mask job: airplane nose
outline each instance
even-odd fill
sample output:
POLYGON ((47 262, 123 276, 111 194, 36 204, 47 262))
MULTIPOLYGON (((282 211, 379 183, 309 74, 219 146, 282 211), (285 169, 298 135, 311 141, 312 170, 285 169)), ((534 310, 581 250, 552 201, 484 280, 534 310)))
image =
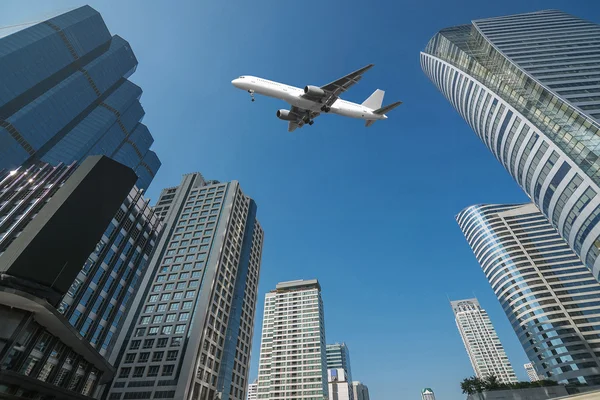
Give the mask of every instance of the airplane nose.
POLYGON ((237 78, 231 81, 232 85, 238 88, 240 87, 240 82, 239 78, 237 78))

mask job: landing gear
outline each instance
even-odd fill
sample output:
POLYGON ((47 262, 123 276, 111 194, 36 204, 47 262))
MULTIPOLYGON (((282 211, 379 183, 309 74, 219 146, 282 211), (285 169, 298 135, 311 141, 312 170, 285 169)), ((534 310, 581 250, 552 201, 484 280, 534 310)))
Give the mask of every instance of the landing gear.
POLYGON ((250 90, 252 89, 248 90, 248 92, 251 96, 251 101, 253 102, 255 101, 254 94, 254 90, 250 90))
POLYGON ((331 109, 331 107, 326 106, 322 106, 324 107, 321 107, 321 111, 328 113, 331 109))

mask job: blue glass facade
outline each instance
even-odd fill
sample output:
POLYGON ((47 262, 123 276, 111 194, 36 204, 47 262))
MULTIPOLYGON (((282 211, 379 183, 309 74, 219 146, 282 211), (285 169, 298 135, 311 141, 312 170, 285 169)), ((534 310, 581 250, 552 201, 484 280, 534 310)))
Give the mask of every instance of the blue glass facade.
POLYGON ((39 160, 53 164, 79 162, 91 155, 106 155, 132 168, 138 175, 137 187, 146 189, 160 166, 160 161, 150 148, 153 139, 146 126, 141 123, 144 111, 139 101, 142 90, 126 79, 136 70, 137 61, 128 42, 118 36, 111 36, 99 13, 90 7, 84 6, 0 39, 0 168, 13 169, 24 163, 39 160))
POLYGON ((457 216, 457 220, 482 269, 490 283, 525 351, 538 374, 563 383, 579 383, 596 385, 600 383, 600 291, 600 285, 557 231, 533 204, 521 205, 481 205, 468 207, 457 216))

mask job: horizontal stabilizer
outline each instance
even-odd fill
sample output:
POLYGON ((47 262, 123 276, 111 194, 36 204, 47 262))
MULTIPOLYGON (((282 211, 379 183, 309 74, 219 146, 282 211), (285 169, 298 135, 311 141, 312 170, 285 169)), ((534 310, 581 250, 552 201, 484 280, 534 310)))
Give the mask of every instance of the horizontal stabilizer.
POLYGON ((362 104, 362 106, 364 106, 372 110, 375 110, 380 108, 383 102, 384 94, 386 93, 382 90, 378 89, 370 95, 362 104))
POLYGON ((376 122, 376 120, 367 120, 365 124, 365 127, 369 127, 370 126, 376 122))
POLYGON ((374 113, 377 114, 381 115, 385 114, 390 111, 402 104, 402 102, 400 101, 389 105, 375 110, 374 113))

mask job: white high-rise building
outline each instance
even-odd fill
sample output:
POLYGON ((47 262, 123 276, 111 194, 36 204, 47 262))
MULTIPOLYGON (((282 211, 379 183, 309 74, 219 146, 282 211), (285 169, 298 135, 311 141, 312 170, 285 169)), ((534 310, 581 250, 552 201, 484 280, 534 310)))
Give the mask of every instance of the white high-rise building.
POLYGON ((256 379, 253 383, 248 385, 248 387, 247 400, 257 400, 257 393, 258 383, 258 379, 256 379))
POLYGON ((329 400, 352 400, 353 396, 351 384, 348 380, 348 376, 344 368, 329 368, 328 371, 328 382, 329 400))
POLYGON ((529 363, 524 364, 524 367, 531 382, 535 382, 540 380, 540 377, 535 370, 532 363, 531 362, 529 363))
POLYGON ((259 368, 258 387, 258 399, 283 400, 323 400, 328 398, 324 313, 319 282, 314 280, 298 280, 276 284, 276 289, 266 294, 265 300, 259 368))
POLYGON ((432 389, 430 388, 424 388, 421 393, 421 396, 422 400, 435 400, 435 395, 432 389))
POLYGON ((454 313, 457 326, 471 362, 473 368, 477 377, 483 378, 489 375, 495 375, 503 383, 510 383, 517 382, 517 378, 494 328, 487 313, 480 305, 476 298, 462 300, 452 301, 451 305, 454 313))

